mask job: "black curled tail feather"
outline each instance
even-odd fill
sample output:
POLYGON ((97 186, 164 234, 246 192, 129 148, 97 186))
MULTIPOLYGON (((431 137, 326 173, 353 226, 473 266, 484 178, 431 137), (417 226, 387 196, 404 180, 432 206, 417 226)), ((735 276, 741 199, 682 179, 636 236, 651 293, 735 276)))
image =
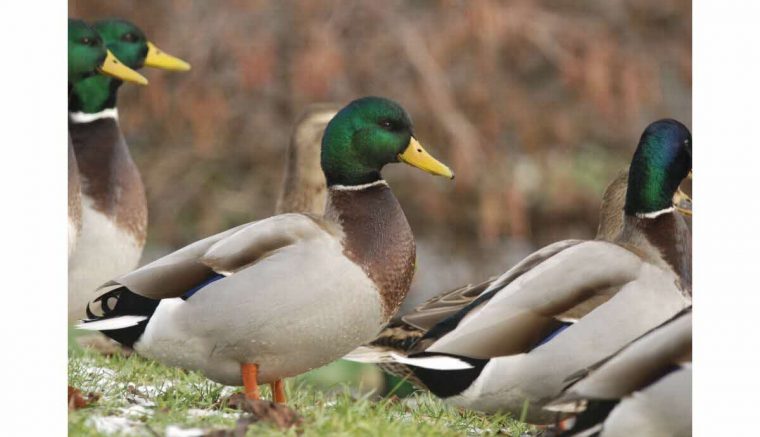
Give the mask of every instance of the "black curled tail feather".
POLYGON ((91 309, 89 303, 86 309, 87 318, 86 323, 126 316, 143 316, 147 318, 134 325, 124 328, 99 331, 108 337, 131 348, 143 333, 160 300, 151 299, 139 295, 122 286, 103 294, 91 303, 99 305, 102 315, 96 315, 91 309))

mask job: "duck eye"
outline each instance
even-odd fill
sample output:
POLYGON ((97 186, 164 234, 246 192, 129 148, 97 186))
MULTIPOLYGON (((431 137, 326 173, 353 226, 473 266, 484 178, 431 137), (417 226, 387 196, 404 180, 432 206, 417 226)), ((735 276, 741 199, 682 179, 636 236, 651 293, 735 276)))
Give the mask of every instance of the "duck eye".
POLYGON ((393 130, 394 128, 394 123, 389 120, 381 120, 379 123, 380 126, 384 129, 389 130, 393 130))
POLYGON ((121 39, 122 41, 127 42, 134 42, 137 40, 137 36, 134 33, 130 32, 125 34, 121 37, 121 39))
POLYGON ((82 37, 80 41, 82 44, 87 45, 93 45, 94 40, 88 37, 82 37))

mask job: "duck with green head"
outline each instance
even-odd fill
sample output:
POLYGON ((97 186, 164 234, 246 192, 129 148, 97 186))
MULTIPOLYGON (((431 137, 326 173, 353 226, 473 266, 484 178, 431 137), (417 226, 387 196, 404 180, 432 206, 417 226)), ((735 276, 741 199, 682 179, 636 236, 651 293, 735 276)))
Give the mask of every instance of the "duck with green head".
MULTIPOLYGON (((82 185, 82 224, 76 248, 69 259, 69 321, 74 322, 85 317, 85 308, 88 301, 94 297, 97 287, 111 278, 129 271, 137 265, 146 239, 147 223, 147 204, 144 187, 138 170, 130 155, 128 146, 118 124, 117 101, 118 90, 123 82, 121 78, 96 75, 73 82, 69 100, 69 131, 82 185)), ((138 69, 147 66, 179 71, 190 69, 188 64, 161 51, 148 41, 140 29, 125 20, 114 19, 96 22, 93 26, 104 42, 107 48, 130 68, 138 69)))
POLYGON ((660 120, 648 126, 642 136, 631 163, 627 185, 615 182, 606 195, 601 217, 600 239, 560 241, 536 251, 499 277, 474 286, 462 287, 433 299, 385 329, 373 342, 352 352, 347 358, 357 361, 381 363, 391 371, 408 375, 452 405, 490 412, 509 412, 519 418, 527 406, 526 420, 535 423, 551 423, 556 415, 540 408, 564 389, 566 378, 614 353, 626 344, 674 315, 691 303, 691 235, 683 215, 673 207, 678 185, 691 172, 691 135, 686 127, 674 120, 660 120), (625 196, 618 192, 625 187, 625 196))
POLYGON ((380 172, 386 164, 404 162, 436 175, 453 178, 453 173, 425 151, 413 135, 411 119, 400 105, 384 98, 368 97, 356 100, 342 109, 329 123, 323 136, 321 162, 328 188, 326 214, 288 213, 243 225, 199 241, 108 283, 111 288, 88 305, 88 319, 79 327, 99 331, 147 356, 169 365, 202 371, 211 379, 227 385, 244 385, 248 398, 259 398, 258 383, 272 383, 276 402, 285 402, 282 379, 325 365, 372 338, 398 308, 409 289, 414 270, 415 248, 414 236, 398 202, 380 172))
MULTIPOLYGON (((81 20, 69 19, 68 24, 68 87, 70 96, 75 83, 98 74, 103 74, 123 80, 146 84, 147 80, 138 73, 122 64, 105 46, 99 34, 90 26, 81 20)), ((75 248, 81 226, 82 211, 79 172, 70 135, 68 141, 68 205, 69 237, 68 254, 71 255, 75 248)))

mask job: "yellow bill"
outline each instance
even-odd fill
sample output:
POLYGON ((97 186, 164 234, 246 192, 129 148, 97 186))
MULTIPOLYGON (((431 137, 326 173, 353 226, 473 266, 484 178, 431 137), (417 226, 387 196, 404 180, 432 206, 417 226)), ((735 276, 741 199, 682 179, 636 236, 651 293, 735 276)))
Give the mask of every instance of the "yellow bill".
POLYGON ((692 199, 685 193, 679 188, 676 192, 673 197, 673 204, 676 210, 680 212, 685 215, 692 216, 692 199))
POLYGON ((412 137, 403 153, 398 155, 399 160, 410 165, 432 174, 454 179, 454 173, 445 165, 440 162, 423 149, 421 144, 413 137, 412 137))
POLYGON ((163 69, 173 71, 187 71, 191 69, 190 64, 178 58, 164 52, 152 43, 147 41, 148 51, 144 64, 145 66, 163 69))
MULTIPOLYGON (((692 216, 692 199, 685 193, 679 188, 676 192, 673 197, 673 203, 675 208, 680 212, 685 215, 692 216)), ((687 176, 688 180, 692 180, 692 171, 691 170, 687 176)))
POLYGON ((106 58, 102 65, 97 69, 100 73, 125 81, 147 86, 148 81, 145 77, 123 64, 114 56, 110 50, 107 50, 106 58))

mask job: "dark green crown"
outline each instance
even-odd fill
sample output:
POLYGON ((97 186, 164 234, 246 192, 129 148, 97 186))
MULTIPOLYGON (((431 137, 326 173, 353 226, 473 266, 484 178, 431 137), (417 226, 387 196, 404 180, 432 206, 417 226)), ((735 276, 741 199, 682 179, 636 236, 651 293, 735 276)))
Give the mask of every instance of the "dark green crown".
POLYGON ((691 172, 692 162, 692 141, 690 131, 680 122, 670 119, 663 119, 650 124, 643 133, 631 162, 629 174, 625 208, 625 213, 629 215, 650 213, 666 209, 673 206, 672 198, 681 182, 691 172))

